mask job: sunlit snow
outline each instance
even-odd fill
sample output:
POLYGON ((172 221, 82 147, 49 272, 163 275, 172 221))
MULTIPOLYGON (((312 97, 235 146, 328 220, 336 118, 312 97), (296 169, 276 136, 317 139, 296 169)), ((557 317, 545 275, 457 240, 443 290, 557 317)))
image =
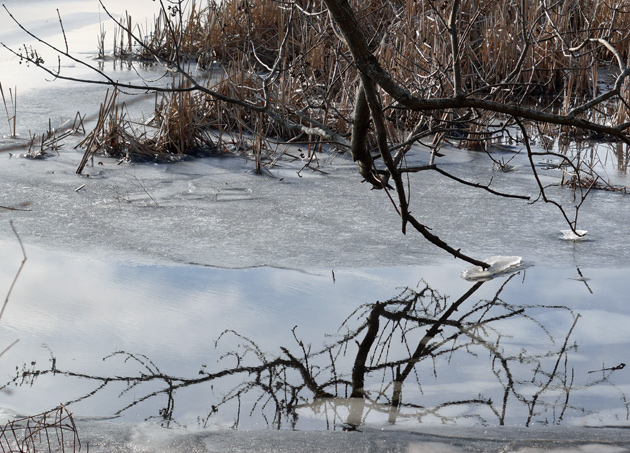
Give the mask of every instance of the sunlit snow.
POLYGON ((587 234, 587 230, 575 230, 575 232, 572 230, 561 230, 563 240, 574 241, 579 241, 585 239, 585 235, 587 234))

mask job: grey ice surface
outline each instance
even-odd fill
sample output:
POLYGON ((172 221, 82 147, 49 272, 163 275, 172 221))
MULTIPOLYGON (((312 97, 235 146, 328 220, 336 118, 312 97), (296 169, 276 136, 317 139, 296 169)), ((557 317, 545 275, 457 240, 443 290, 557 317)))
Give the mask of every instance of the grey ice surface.
MULTIPOLYGON (((83 250, 94 257, 174 264, 194 264, 232 268, 259 266, 297 268, 337 268, 440 264, 454 260, 409 227, 406 235, 401 234, 401 222, 387 194, 362 184, 354 163, 344 156, 320 155, 317 170, 301 169, 305 162, 284 157, 264 176, 253 174, 253 163, 240 156, 205 158, 166 164, 118 164, 117 160, 98 157, 82 176, 74 174, 81 153, 63 149, 60 156, 36 161, 0 154, 0 205, 7 206, 26 204, 29 211, 0 211, 1 218, 13 220, 24 242, 62 250, 83 250)), ((430 171, 411 175, 411 212, 451 246, 479 259, 494 255, 522 256, 525 263, 552 266, 624 267, 630 260, 630 247, 622 226, 628 223, 630 197, 606 192, 592 193, 580 212, 578 227, 589 231, 587 239, 578 243, 562 240, 560 230, 567 228, 560 212, 551 205, 497 197, 479 189, 466 187, 430 171)), ((525 166, 508 174, 493 172, 484 154, 450 148, 442 167, 461 177, 484 182, 493 179, 493 188, 511 193, 537 196, 536 187, 525 166)), ((571 190, 549 189, 556 199, 570 202, 571 190)), ((13 234, 6 224, 0 228, 0 237, 7 239, 13 234)), ((557 174, 543 172, 544 177, 553 182, 557 174)), ((420 151, 415 157, 421 163, 425 157, 420 151)))

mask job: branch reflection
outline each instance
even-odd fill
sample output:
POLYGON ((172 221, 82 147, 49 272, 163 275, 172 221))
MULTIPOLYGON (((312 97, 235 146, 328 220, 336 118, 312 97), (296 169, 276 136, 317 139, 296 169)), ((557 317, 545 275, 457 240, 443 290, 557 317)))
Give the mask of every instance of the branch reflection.
MULTIPOLYGON (((422 280, 415 288, 406 288, 390 300, 366 303, 356 308, 321 345, 308 344, 301 339, 298 326, 292 328, 294 343, 280 347, 276 354, 262 350, 254 339, 232 330, 225 330, 214 343, 219 350, 229 343, 227 350, 213 366, 203 365, 196 376, 178 376, 162 372, 158 365, 144 355, 117 351, 104 360, 123 359, 131 370, 127 375, 98 375, 62 369, 54 357, 49 369, 37 369, 34 363, 22 367, 8 385, 32 385, 44 374, 95 382, 93 390, 65 403, 69 406, 121 385, 119 414, 150 400, 165 398, 165 403, 153 417, 167 427, 177 422, 176 402, 178 390, 199 386, 197 399, 206 398, 208 411, 197 419, 201 429, 212 424, 219 413, 233 416, 235 428, 240 425, 244 417, 259 417, 270 427, 296 429, 301 420, 315 420, 329 428, 358 429, 366 423, 399 423, 407 421, 474 422, 502 425, 516 417, 527 426, 537 423, 560 423, 571 413, 584 413, 586 409, 573 404, 570 396, 577 386, 568 354, 579 349, 570 337, 581 316, 566 306, 517 305, 503 299, 505 289, 520 273, 507 278, 491 298, 478 300, 474 296, 485 283, 478 281, 454 302, 422 280), (550 313, 561 317, 566 328, 558 335, 558 325, 545 325, 550 313), (525 330, 534 341, 529 344, 520 337, 525 330)), ((616 366, 594 370, 602 376, 580 384, 581 388, 609 383, 610 375, 623 367, 616 366)))

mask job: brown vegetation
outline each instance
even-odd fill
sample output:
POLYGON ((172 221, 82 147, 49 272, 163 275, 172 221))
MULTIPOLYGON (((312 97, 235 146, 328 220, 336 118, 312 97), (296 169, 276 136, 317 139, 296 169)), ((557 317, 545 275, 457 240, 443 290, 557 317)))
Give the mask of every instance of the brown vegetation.
MULTIPOLYGON (((331 20, 322 1, 279 2, 274 0, 232 0, 200 6, 194 2, 188 9, 169 8, 162 11, 151 31, 135 34, 130 16, 121 21, 118 41, 114 43, 115 57, 172 62, 196 61, 200 68, 214 68, 211 78, 202 83, 210 96, 188 97, 187 110, 203 110, 203 126, 222 131, 237 131, 240 139, 244 131, 252 135, 298 141, 313 139, 313 128, 317 128, 317 138, 338 145, 349 146, 355 108, 360 77, 352 57, 331 20), (241 103, 226 103, 224 99, 238 99, 241 103)), ((534 103, 541 109, 567 113, 579 103, 602 94, 598 81, 619 62, 628 60, 627 36, 630 31, 630 5, 586 2, 558 2, 553 5, 531 1, 492 2, 487 0, 463 0, 452 24, 458 31, 460 89, 472 96, 508 104, 534 103)), ((368 46, 384 70, 413 96, 429 99, 450 97, 455 89, 451 68, 453 61, 446 5, 439 5, 429 0, 373 1, 352 3, 368 46)), ((408 140, 410 131, 428 131, 477 149, 503 137, 503 128, 490 126, 504 123, 506 116, 459 108, 431 111, 402 108, 388 93, 381 93, 387 137, 394 145, 408 140)), ((623 123, 628 115, 626 103, 619 103, 605 114, 623 123)), ((157 140, 163 152, 186 152, 187 147, 172 146, 173 139, 157 140)), ((189 130, 194 135, 201 124, 194 120, 188 129, 181 124, 169 125, 166 130, 189 130)), ((170 94, 178 99, 162 101, 167 112, 182 99, 180 95, 170 94)), ((575 128, 564 126, 561 132, 575 135, 575 128)), ((182 76, 181 87, 191 88, 189 79, 182 76)), ((376 149, 376 139, 370 134, 369 148, 376 149)))
MULTIPOLYGON (((279 2, 275 0, 228 0, 217 4, 211 3, 203 8, 193 4, 188 11, 177 11, 175 20, 164 12, 156 21, 150 37, 134 47, 137 56, 145 57, 156 56, 166 61, 184 57, 196 60, 205 68, 214 60, 222 66, 226 80, 232 80, 233 89, 253 102, 263 94, 265 77, 254 76, 277 67, 278 75, 272 88, 277 104, 289 105, 294 109, 321 107, 320 120, 326 113, 338 120, 353 107, 354 88, 358 82, 357 71, 346 49, 334 33, 323 1, 279 2), (241 85, 239 78, 248 73, 248 85, 241 85)), ((534 96, 551 95, 563 99, 562 107, 568 108, 578 100, 600 94, 597 84, 599 71, 611 68, 613 50, 623 62, 628 60, 627 38, 630 31, 630 3, 625 1, 613 3, 578 1, 549 4, 545 2, 516 0, 501 2, 485 0, 462 0, 455 21, 458 32, 461 84, 468 93, 494 94, 492 99, 517 103, 525 96, 534 103, 534 96)), ((372 0, 367 2, 351 1, 370 49, 387 72, 414 95, 425 97, 448 97, 454 88, 448 69, 452 64, 452 52, 446 20, 449 7, 429 0, 372 0)), ((346 125, 337 132, 349 132, 348 116, 336 126, 346 125)))

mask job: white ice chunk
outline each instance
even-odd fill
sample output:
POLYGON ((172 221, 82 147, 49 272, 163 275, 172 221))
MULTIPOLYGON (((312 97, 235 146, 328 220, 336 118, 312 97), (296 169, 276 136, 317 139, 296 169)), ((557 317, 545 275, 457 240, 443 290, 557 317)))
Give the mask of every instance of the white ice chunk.
POLYGON ((490 256, 483 261, 490 265, 489 269, 484 269, 478 266, 474 266, 466 270, 462 273, 462 277, 467 280, 473 281, 484 280, 489 280, 495 277, 515 269, 522 264, 522 257, 518 256, 490 256))
POLYGON ((576 234, 571 230, 562 230, 560 231, 563 235, 562 239, 570 241, 576 241, 583 240, 587 232, 587 230, 575 230, 576 234))

